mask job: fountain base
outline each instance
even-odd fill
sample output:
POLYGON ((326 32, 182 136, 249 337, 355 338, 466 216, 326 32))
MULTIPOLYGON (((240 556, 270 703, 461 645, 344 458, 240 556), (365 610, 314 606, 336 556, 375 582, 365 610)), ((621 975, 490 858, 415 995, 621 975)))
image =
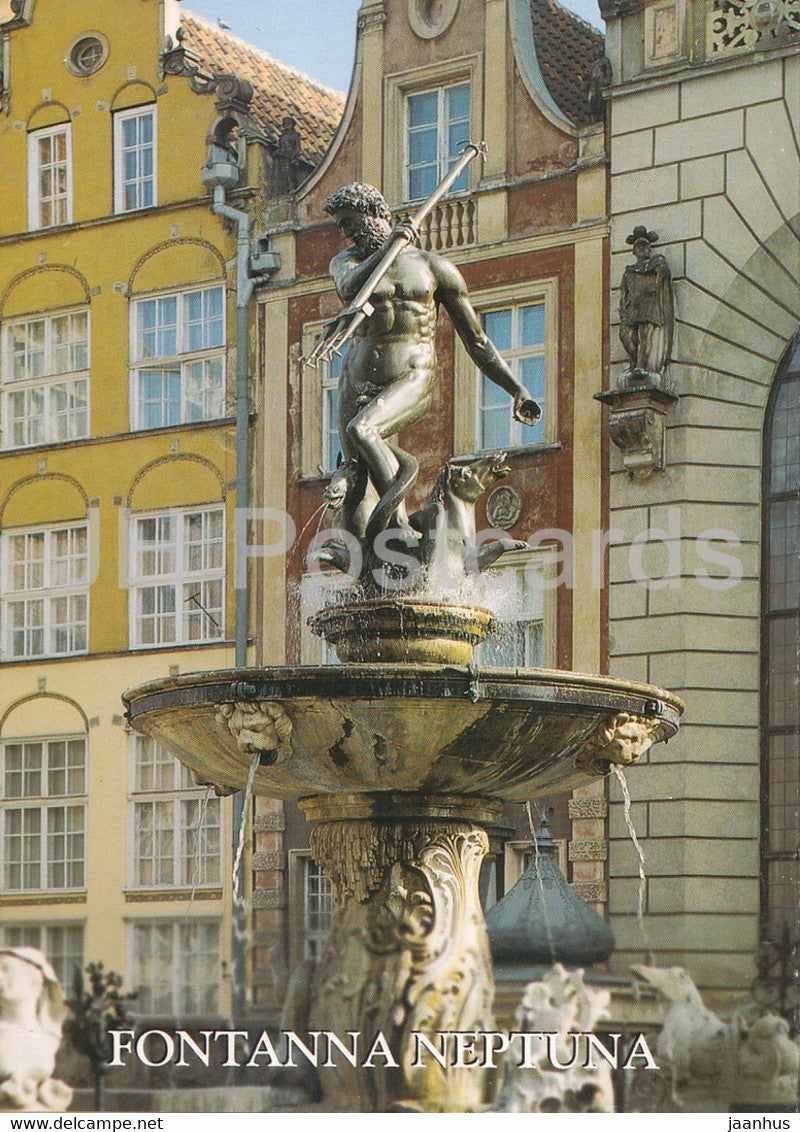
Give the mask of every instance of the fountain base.
POLYGON ((454 1034, 492 1031, 493 984, 488 940, 479 901, 478 876, 489 842, 483 826, 499 819, 500 805, 490 799, 407 793, 319 796, 301 801, 300 806, 313 824, 311 851, 332 882, 336 901, 332 928, 309 998, 311 1005, 308 1030, 361 1035, 362 1051, 380 1050, 355 1066, 340 1058, 320 1075, 324 1091, 348 1098, 361 1111, 469 1112, 479 1110, 486 1101, 486 1069, 455 1064, 454 1034), (430 1047, 445 1055, 442 1066, 430 1047))

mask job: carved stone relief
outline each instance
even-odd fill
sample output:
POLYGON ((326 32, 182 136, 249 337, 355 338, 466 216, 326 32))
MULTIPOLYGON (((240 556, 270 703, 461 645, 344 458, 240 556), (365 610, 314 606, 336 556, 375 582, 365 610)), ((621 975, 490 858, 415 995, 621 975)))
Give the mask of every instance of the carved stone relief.
POLYGON ((486 510, 487 518, 492 527, 500 529, 509 529, 516 524, 522 513, 522 500, 518 492, 510 486, 504 485, 493 490, 487 499, 486 510))
POLYGON ((715 0, 707 19, 707 53, 709 57, 734 51, 779 48, 797 42, 800 35, 800 0, 715 0))
POLYGON ((290 718, 281 705, 270 701, 240 702, 222 705, 215 714, 216 723, 227 726, 236 741, 238 748, 244 753, 252 756, 259 751, 264 753, 264 762, 270 765, 280 764, 288 760, 292 753, 291 741, 293 726, 290 718))
POLYGON ((487 936, 478 898, 478 874, 489 843, 485 831, 465 821, 379 821, 322 822, 312 833, 312 851, 332 882, 336 903, 333 926, 318 973, 311 1018, 313 1028, 343 1033, 358 1030, 370 1041, 378 1031, 386 1037, 397 1065, 391 1068, 355 1068, 339 1065, 336 1086, 367 1110, 474 1111, 484 1102, 485 1075, 479 1068, 444 1068, 430 1055, 417 1059, 416 1033, 424 1033, 435 1043, 444 1032, 491 1029, 492 976, 487 936))
POLYGON ((610 765, 627 766, 639 759, 657 739, 660 725, 658 720, 639 717, 626 712, 622 712, 614 716, 602 727, 585 747, 580 756, 579 765, 592 768, 598 773, 606 774, 610 765))

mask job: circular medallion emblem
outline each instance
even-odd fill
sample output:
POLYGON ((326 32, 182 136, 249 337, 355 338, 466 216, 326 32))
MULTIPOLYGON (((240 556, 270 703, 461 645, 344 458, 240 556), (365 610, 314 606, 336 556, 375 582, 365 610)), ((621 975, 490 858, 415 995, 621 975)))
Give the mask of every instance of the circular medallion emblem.
POLYGON ((459 0, 408 0, 408 16, 412 29, 420 38, 429 39, 437 37, 450 25, 457 11, 459 0))
POLYGON ((505 485, 497 488, 488 496, 486 507, 487 519, 494 528, 506 530, 514 526, 519 519, 522 511, 522 500, 519 494, 514 488, 505 485))

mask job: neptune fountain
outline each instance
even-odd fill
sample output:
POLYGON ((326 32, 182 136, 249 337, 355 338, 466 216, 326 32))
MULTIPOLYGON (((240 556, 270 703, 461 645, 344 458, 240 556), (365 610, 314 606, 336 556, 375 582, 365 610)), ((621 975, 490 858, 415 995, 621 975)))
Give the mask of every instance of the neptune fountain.
MULTIPOLYGON (((175 676, 141 685, 124 695, 131 725, 169 749, 201 782, 297 802, 312 826, 311 850, 333 884, 336 906, 330 938, 308 994, 307 1030, 381 1037, 391 1054, 367 1067, 345 1063, 324 1072, 330 1103, 365 1110, 477 1111, 487 1103, 487 1069, 417 1057, 421 1035, 434 1045, 442 1034, 493 1031, 491 961, 478 890, 479 869, 504 804, 571 790, 639 758, 650 745, 674 735, 683 705, 674 695, 646 685, 564 671, 480 668, 472 653, 491 627, 492 617, 475 599, 475 577, 518 543, 503 537, 485 543, 476 535, 474 507, 479 495, 509 471, 502 452, 444 466, 424 507, 409 513, 406 502, 419 473, 417 460, 397 445, 396 434, 429 411, 436 374, 433 340, 438 309, 445 308, 477 368, 509 394, 517 419, 531 424, 540 411, 483 332, 458 271, 446 259, 417 247, 417 227, 438 196, 392 230, 389 209, 376 189, 356 184, 339 191, 326 207, 352 245, 333 260, 332 274, 345 306, 312 353, 311 363, 343 349, 338 422, 344 457, 326 492, 337 528, 328 530, 309 567, 349 577, 347 588, 316 613, 310 624, 337 652, 339 664, 235 669, 175 676)), ((446 193, 461 163, 439 189, 446 193)), ((479 149, 469 146, 463 164, 479 149)))

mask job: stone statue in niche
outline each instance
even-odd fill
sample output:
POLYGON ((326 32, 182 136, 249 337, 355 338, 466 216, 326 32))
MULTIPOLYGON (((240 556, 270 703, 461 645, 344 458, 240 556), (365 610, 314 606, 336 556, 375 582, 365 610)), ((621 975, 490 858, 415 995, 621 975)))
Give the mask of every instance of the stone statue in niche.
POLYGON ((638 224, 626 241, 632 248, 636 261, 627 265, 622 278, 619 314, 620 322, 619 331, 620 339, 629 357, 629 366, 621 375, 618 382, 620 389, 642 386, 666 387, 665 371, 670 359, 673 335, 674 317, 671 274, 664 255, 652 252, 659 235, 638 224))
POLYGON ((592 122, 601 121, 605 114, 605 107, 604 90, 610 86, 613 80, 613 72, 610 60, 603 54, 593 62, 586 83, 586 94, 588 111, 592 122))
POLYGON ((277 173, 279 183, 278 187, 280 192, 290 192, 296 189, 307 173, 307 167, 303 161, 301 149, 301 136, 298 130, 295 118, 288 115, 283 118, 281 132, 278 138, 275 154, 277 173))
POLYGON ((66 1084, 53 1078, 56 1054, 61 1041, 62 1023, 66 1013, 65 1000, 54 970, 41 951, 28 947, 11 947, 0 950, 0 1112, 20 1111, 64 1111, 70 1103, 72 1091, 66 1084))

